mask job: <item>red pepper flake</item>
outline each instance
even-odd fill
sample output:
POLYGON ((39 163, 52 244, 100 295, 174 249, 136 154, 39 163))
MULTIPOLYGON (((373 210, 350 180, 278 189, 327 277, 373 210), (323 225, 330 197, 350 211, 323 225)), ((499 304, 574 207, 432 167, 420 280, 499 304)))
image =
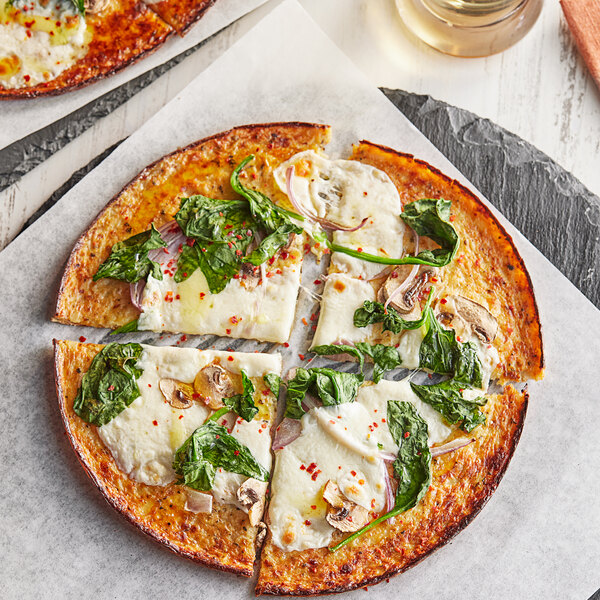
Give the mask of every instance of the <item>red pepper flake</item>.
POLYGON ((268 272, 266 275, 267 278, 269 278, 273 277, 274 273, 272 272, 268 272))
POLYGON ((188 275, 187 272, 184 272, 183 275, 184 278, 187 278, 188 275))
POLYGON ((311 521, 307 519, 307 521, 306 519, 304 523, 306 526, 310 526, 311 525, 311 521))
POLYGON ((229 329, 226 329, 227 336, 228 335, 232 334, 231 333, 231 329, 227 328, 229 329))
POLYGON ((384 418, 382 418, 381 421, 382 423, 386 423, 386 419, 384 418))
POLYGON ((24 78, 25 81, 28 82, 30 81, 30 77, 29 75, 25 75, 24 78))
POLYGON ((80 342, 82 343, 86 341, 86 337, 82 336, 80 336, 79 339, 80 342))
POLYGON ((374 498, 371 501, 371 508, 375 508, 375 502, 376 502, 374 498))
POLYGON ((320 470, 318 470, 314 472, 311 477, 312 481, 316 481, 316 480, 318 476, 322 471, 320 470))
POLYGON ((239 450, 235 450, 234 453, 234 455, 237 455, 235 456, 239 455, 239 450))
POLYGON ((181 336, 180 340, 183 342, 187 341, 187 334, 186 336, 185 334, 181 336))
POLYGON ((430 280, 433 283, 437 283, 438 281, 437 277, 431 277, 430 280))
POLYGON ((178 418, 181 420, 182 418, 183 420, 183 415, 180 415, 178 418))
POLYGON ((288 342, 284 342, 286 343, 283 343, 283 346, 287 348, 289 347, 289 343, 288 342))
POLYGON ((316 505, 311 505, 311 509, 313 510, 316 510, 317 506, 316 508, 316 505))
POLYGON ((107 389, 109 391, 114 391, 115 388, 114 385, 110 385, 107 389))
POLYGON ((234 315, 230 318, 230 322, 233 324, 236 324, 240 322, 242 319, 242 317, 238 317, 234 315))
POLYGON ((308 322, 307 322, 306 318, 303 317, 302 319, 302 323, 306 326, 308 326, 308 322))
POLYGON ((238 249, 237 248, 235 252, 237 256, 241 256, 242 255, 242 251, 238 249))
POLYGON ((313 321, 315 321, 317 319, 317 315, 316 313, 312 313, 310 316, 310 320, 313 321))
POLYGON ((442 298, 440 301, 441 304, 445 304, 447 303, 447 299, 446 298, 442 298))
POLYGON ((175 297, 176 300, 180 300, 180 296, 178 293, 175 297))
POLYGON ((206 294, 202 292, 201 291, 199 295, 200 299, 204 299, 204 298, 206 294))
POLYGON ((238 234, 236 234, 236 238, 239 240, 242 240, 243 239, 242 235, 238 234))
POLYGON ((219 212, 219 216, 222 217, 223 217, 223 213, 221 212, 219 212))
POLYGON ((368 194, 367 190, 366 192, 365 190, 363 193, 364 196, 367 196, 368 194))
POLYGON ((351 473, 352 476, 356 477, 357 474, 356 471, 352 470, 351 473))
POLYGON ((233 228, 233 225, 231 224, 226 224, 225 226, 225 230, 228 230, 233 228))
POLYGON ((305 355, 300 353, 298 355, 301 360, 305 360, 305 355))
POLYGON ((158 423, 155 419, 153 422, 154 427, 155 426, 159 425, 158 424, 158 423))
POLYGON ((306 470, 306 468, 304 464, 301 464, 300 466, 300 470, 306 470))
POLYGON ((216 439, 220 439, 220 435, 217 434, 215 437, 216 439))
POLYGON ((308 473, 312 473, 315 469, 317 467, 316 463, 312 462, 306 469, 308 473))
POLYGON ((363 251, 362 247, 358 247, 360 248, 357 248, 357 252, 363 252, 363 251))
POLYGON ((148 387, 150 388, 153 386, 149 383, 148 382, 148 387))
POLYGON ((283 260, 287 259, 289 255, 288 254, 286 251, 282 251, 280 254, 280 255, 283 260))
POLYGON ((359 479, 358 483, 360 484, 358 485, 363 485, 365 484, 365 480, 363 479, 359 479))
POLYGON ((507 334, 510 335, 512 334, 514 330, 512 329, 514 328, 509 328, 511 327, 507 328, 507 334))
POLYGON ((231 248, 233 247, 233 243, 232 242, 228 242, 228 247, 231 248))
POLYGON ((408 431, 404 433, 404 438, 408 438, 410 435, 410 431, 409 433, 408 431))
POLYGON ((227 360, 231 362, 235 359, 234 358, 233 356, 228 356, 227 360))
POLYGON ((166 302, 173 302, 173 293, 172 291, 168 291, 165 296, 165 298, 164 298, 166 302))
POLYGON ((269 265, 272 265, 273 264, 275 260, 275 256, 272 256, 268 261, 269 265))
POLYGON ((449 218, 450 223, 451 222, 455 222, 454 221, 456 217, 455 215, 451 215, 449 218))
POLYGON ((186 241, 186 244, 191 247, 194 245, 196 240, 192 238, 188 238, 186 241))

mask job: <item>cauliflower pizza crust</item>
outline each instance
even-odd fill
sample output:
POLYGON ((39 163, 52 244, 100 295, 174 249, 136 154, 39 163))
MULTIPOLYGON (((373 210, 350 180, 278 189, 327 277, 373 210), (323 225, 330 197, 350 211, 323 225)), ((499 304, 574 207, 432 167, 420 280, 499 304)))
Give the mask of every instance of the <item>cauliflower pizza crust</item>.
MULTIPOLYGON (((73 410, 73 403, 81 383, 82 376, 88 369, 93 359, 103 346, 55 340, 55 377, 61 415, 70 441, 85 471, 111 505, 145 533, 177 554, 212 567, 251 577, 255 558, 255 544, 258 528, 250 525, 248 514, 232 505, 215 502, 211 514, 194 513, 184 509, 186 499, 185 488, 178 485, 154 486, 136 482, 119 469, 113 457, 101 440, 96 426, 85 422, 73 410)), ((276 400, 270 393, 261 393, 267 388, 263 385, 256 393, 263 418, 272 424, 275 416, 276 400)))
POLYGON ((75 0, 57 0, 57 9, 53 11, 49 0, 14 0, 11 6, 7 0, 0 0, 0 100, 22 99, 59 94, 85 86, 119 71, 157 49, 173 34, 183 35, 214 4, 215 0, 162 0, 156 3, 149 0, 86 0, 84 16, 78 15, 73 6, 75 0), (82 30, 77 31, 82 20, 82 30))
MULTIPOLYGON (((321 151, 329 140, 330 128, 322 124, 282 123, 241 127, 207 138, 175 152, 147 167, 112 200, 78 241, 69 258, 61 283, 54 319, 62 323, 117 328, 140 316, 131 301, 129 284, 113 279, 91 280, 116 243, 173 219, 181 198, 197 194, 227 200, 236 198, 229 182, 233 168, 252 153, 257 158, 248 166, 246 184, 268 195, 277 205, 292 209, 289 198, 273 180, 276 168, 303 150, 321 151)), ((487 404, 481 409, 487 421, 470 432, 474 442, 431 459, 431 485, 417 506, 376 526, 333 553, 326 547, 287 552, 276 546, 269 532, 261 554, 256 594, 307 595, 345 591, 369 585, 409 568, 444 544, 469 523, 496 489, 517 445, 527 409, 528 394, 507 384, 501 393, 486 396, 487 404)), ((512 240, 487 207, 466 188, 415 157, 367 142, 359 142, 350 158, 383 171, 396 187, 402 206, 421 199, 444 199, 451 203, 451 222, 461 240, 456 257, 436 273, 434 306, 445 297, 464 296, 486 308, 497 321, 498 332, 493 342, 498 359, 491 377, 502 384, 543 377, 543 355, 540 323, 531 281, 512 240)), ((254 545, 257 530, 246 523, 246 514, 230 506, 217 504, 211 515, 195 515, 183 510, 179 486, 154 487, 134 482, 119 470, 94 429, 76 416, 71 408, 82 376, 101 347, 56 341, 56 374, 61 412, 72 443, 86 471, 114 507, 144 531, 177 552, 211 566, 250 575, 255 556, 254 545), (156 512, 158 504, 169 502, 169 514, 156 512)), ((377 326, 365 342, 394 344, 377 326)), ((332 545, 347 537, 335 529, 332 545)), ((373 296, 380 284, 375 279, 359 283, 373 285, 373 296)), ((421 248, 433 248, 432 241, 423 238, 421 248)), ((329 276, 335 276, 336 266, 332 265, 329 276)), ((449 441, 461 436, 454 430, 449 441)))

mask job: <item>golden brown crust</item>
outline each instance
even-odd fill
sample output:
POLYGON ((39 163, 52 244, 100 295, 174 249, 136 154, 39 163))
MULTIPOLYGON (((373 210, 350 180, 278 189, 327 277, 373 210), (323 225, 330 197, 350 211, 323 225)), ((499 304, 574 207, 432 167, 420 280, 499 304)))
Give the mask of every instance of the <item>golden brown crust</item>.
POLYGON ((180 198, 195 194, 202 194, 209 197, 229 199, 235 197, 228 180, 234 167, 245 157, 254 152, 256 158, 246 170, 253 183, 277 202, 285 202, 285 196, 276 189, 271 174, 276 166, 301 150, 319 148, 328 142, 330 132, 328 126, 304 123, 282 123, 239 127, 199 141, 162 158, 142 171, 109 203, 78 241, 70 256, 61 282, 54 320, 65 323, 114 328, 119 327, 137 317, 140 313, 131 303, 128 283, 106 278, 93 283, 92 278, 99 266, 109 256, 111 247, 117 242, 149 228, 152 222, 158 227, 172 219, 179 206, 180 198))
POLYGON ((140 0, 113 0, 108 8, 100 13, 87 15, 86 19, 91 40, 86 55, 54 79, 34 86, 15 89, 10 89, 0 86, 0 100, 22 99, 59 94, 85 86, 115 73, 157 49, 175 31, 140 0))
MULTIPOLYGON (((185 494, 182 487, 172 484, 168 486, 150 486, 136 482, 120 471, 110 453, 103 444, 97 432, 96 426, 86 423, 75 414, 72 407, 79 388, 82 376, 88 369, 93 358, 103 346, 99 345, 54 340, 55 356, 55 379, 61 415, 70 441, 85 471, 109 503, 132 523, 152 538, 179 555, 211 567, 251 577, 255 558, 255 541, 257 528, 250 526, 247 514, 233 506, 214 503, 212 514, 197 514, 184 510, 185 494)), ((275 399, 270 395, 261 394, 262 399, 268 398, 265 416, 272 424, 275 412, 275 399)))
POLYGON ((161 17, 166 22, 170 25, 181 35, 185 34, 190 27, 201 18, 208 9, 214 4, 216 0, 161 0, 148 6, 161 17))
MULTIPOLYGON (((347 591, 374 584, 410 568, 447 542, 467 525, 477 515, 498 485, 508 465, 519 439, 527 408, 528 394, 507 386, 502 395, 492 396, 483 410, 487 416, 487 423, 472 432, 475 442, 461 449, 432 459, 432 486, 421 502, 413 509, 372 529, 356 540, 334 553, 325 548, 291 552, 284 552, 272 544, 269 536, 262 551, 260 572, 256 590, 256 594, 305 595, 347 591)), ((343 538, 343 534, 338 534, 331 545, 343 538)))
POLYGON ((500 363, 494 374, 501 382, 543 378, 544 363, 540 321, 532 284, 529 275, 512 239, 487 207, 471 192, 458 182, 446 176, 426 162, 382 146, 363 141, 354 148, 352 158, 379 168, 388 174, 398 189, 402 204, 425 198, 443 198, 452 202, 453 223, 462 241, 456 258, 441 270, 441 281, 435 284, 438 298, 453 294, 465 296, 487 307, 499 322, 499 331, 494 344, 500 356, 500 363))

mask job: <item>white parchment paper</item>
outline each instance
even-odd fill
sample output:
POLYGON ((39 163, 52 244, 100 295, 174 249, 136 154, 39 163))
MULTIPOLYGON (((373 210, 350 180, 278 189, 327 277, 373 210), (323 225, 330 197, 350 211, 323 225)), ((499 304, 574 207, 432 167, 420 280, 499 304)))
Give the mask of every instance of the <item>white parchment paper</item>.
POLYGON ((263 4, 267 0, 218 0, 189 31, 183 38, 175 34, 152 54, 131 65, 115 75, 81 89, 54 97, 15 101, 0 101, 0 150, 5 147, 62 118, 121 85, 162 64, 201 42, 257 7, 263 4))
MULTIPOLYGON (((286 0, 66 195, 54 207, 0 253, 0 301, 3 425, 0 440, 0 595, 4 598, 228 598, 252 598, 252 587, 247 580, 201 567, 178 557, 148 539, 109 507, 87 478, 67 442, 58 411, 52 372, 52 337, 104 341, 107 331, 58 325, 49 321, 61 271, 74 242, 106 202, 147 164, 179 146, 238 124, 284 120, 305 120, 331 123, 335 131, 329 154, 348 153, 350 143, 363 138, 413 153, 468 184, 450 163, 366 80, 323 34, 294 0, 286 0)), ((449 544, 405 574, 369 589, 370 597, 385 599, 587 599, 600 585, 600 495, 598 425, 600 421, 600 395, 598 391, 600 312, 510 225, 501 217, 523 256, 533 279, 544 329, 547 372, 545 380, 530 386, 531 400, 521 441, 501 485, 478 517, 449 544)), ((130 339, 173 345, 181 338, 140 333, 130 339)), ((181 345, 205 347, 212 340, 192 337, 181 345)), ((268 349, 266 345, 224 341, 225 346, 268 349)), ((360 589, 346 597, 365 598, 360 589)))

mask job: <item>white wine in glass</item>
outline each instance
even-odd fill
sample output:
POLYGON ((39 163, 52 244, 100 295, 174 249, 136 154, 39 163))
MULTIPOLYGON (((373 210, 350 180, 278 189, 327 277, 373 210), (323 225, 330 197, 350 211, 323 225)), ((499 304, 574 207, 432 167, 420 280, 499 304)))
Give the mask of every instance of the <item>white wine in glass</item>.
POLYGON ((487 56, 504 50, 518 41, 530 30, 541 12, 543 0, 395 0, 399 13, 406 26, 425 42, 436 49, 451 55, 467 57, 487 56))

